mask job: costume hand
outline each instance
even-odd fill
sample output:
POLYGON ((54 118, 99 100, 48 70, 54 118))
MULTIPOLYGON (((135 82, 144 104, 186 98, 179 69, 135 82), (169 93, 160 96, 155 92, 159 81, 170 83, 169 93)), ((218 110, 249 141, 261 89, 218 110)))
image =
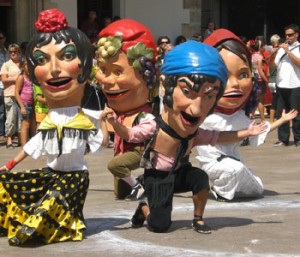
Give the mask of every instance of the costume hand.
POLYGON ((255 120, 253 121, 252 121, 248 128, 248 129, 249 136, 255 136, 263 133, 267 131, 268 127, 268 124, 266 122, 262 122, 258 124, 257 125, 255 120))
POLYGON ((0 166, 0 171, 9 171, 9 170, 5 165, 1 167, 0 166))
POLYGON ((113 124, 117 123, 117 116, 115 112, 113 111, 114 110, 108 107, 104 107, 106 108, 103 111, 103 113, 105 113, 107 121, 111 124, 113 124))
POLYGON ((297 110, 293 109, 287 113, 286 114, 285 110, 282 111, 282 115, 281 118, 285 121, 289 121, 293 119, 297 116, 298 112, 297 110))

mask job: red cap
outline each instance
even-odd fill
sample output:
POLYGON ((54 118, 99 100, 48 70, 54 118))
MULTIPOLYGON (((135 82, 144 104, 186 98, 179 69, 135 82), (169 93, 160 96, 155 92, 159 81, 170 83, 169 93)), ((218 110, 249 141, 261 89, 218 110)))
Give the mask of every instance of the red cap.
MULTIPOLYGON (((204 40, 204 44, 205 43, 211 46, 216 47, 223 42, 229 40, 235 40, 239 42, 248 52, 249 50, 243 41, 237 36, 232 32, 226 29, 221 28, 223 29, 218 29, 213 32, 209 37, 204 40)), ((249 53, 250 55, 250 52, 249 53)))
POLYGON ((129 19, 121 19, 110 24, 105 28, 99 32, 98 36, 99 38, 104 37, 122 35, 122 49, 125 53, 129 47, 134 46, 140 42, 141 42, 148 48, 153 49, 154 57, 156 56, 156 43, 154 38, 151 32, 147 27, 140 23, 136 21, 129 19))

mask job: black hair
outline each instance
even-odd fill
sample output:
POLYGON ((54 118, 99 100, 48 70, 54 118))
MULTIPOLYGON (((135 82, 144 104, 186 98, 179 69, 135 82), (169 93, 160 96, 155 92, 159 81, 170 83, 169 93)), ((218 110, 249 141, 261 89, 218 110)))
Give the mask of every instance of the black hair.
POLYGON ((284 29, 284 31, 289 30, 287 29, 292 29, 294 32, 299 33, 299 26, 296 24, 291 24, 287 25, 284 29))
POLYGON ((79 83, 83 83, 85 81, 89 79, 92 68, 93 53, 93 49, 92 45, 87 37, 83 32, 76 28, 68 27, 68 28, 57 31, 53 33, 39 33, 34 35, 28 43, 26 51, 26 56, 29 74, 30 78, 35 84, 39 84, 34 74, 34 71, 37 65, 38 65, 36 60, 33 55, 34 49, 47 45, 54 39, 58 45, 60 43, 63 41, 66 43, 74 42, 77 49, 78 58, 80 59, 80 67, 82 67, 82 74, 79 75, 77 79, 79 83))
POLYGON ((160 36, 157 41, 157 43, 158 47, 161 43, 162 39, 167 39, 169 44, 170 42, 171 44, 170 38, 167 36, 160 36))

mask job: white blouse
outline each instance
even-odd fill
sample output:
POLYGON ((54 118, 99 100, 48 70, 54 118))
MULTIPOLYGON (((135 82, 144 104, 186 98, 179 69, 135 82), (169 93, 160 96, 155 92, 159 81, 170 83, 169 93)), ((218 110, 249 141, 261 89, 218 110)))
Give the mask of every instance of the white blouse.
MULTIPOLYGON (((87 169, 87 164, 84 156, 86 149, 86 145, 89 144, 90 152, 94 153, 101 148, 101 144, 103 139, 103 134, 99 128, 99 124, 95 124, 97 132, 91 131, 87 139, 77 137, 73 138, 68 138, 66 137, 62 138, 62 147, 60 156, 59 146, 57 136, 53 138, 45 136, 43 140, 42 131, 39 132, 24 145, 24 151, 34 159, 38 159, 41 155, 45 155, 47 158, 47 166, 55 170, 64 171, 82 170, 87 169)), ((81 110, 79 106, 73 106, 75 107, 59 108, 49 110, 49 114, 52 121, 57 125, 62 125, 73 119, 79 112, 81 110)), ((92 117, 90 118, 88 114, 86 114, 90 119, 91 121, 99 123, 99 120, 97 120, 92 117)))

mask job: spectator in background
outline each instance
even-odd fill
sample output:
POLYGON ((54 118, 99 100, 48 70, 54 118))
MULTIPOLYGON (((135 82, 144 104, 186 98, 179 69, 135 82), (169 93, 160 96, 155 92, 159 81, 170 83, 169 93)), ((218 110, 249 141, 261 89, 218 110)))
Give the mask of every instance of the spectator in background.
POLYGON ((4 100, 6 112, 6 117, 5 128, 7 140, 7 145, 5 146, 9 149, 13 149, 14 147, 12 143, 13 135, 18 132, 18 117, 16 104, 15 99, 15 85, 18 75, 19 77, 20 71, 19 67, 21 55, 21 49, 19 45, 15 44, 10 44, 8 48, 10 57, 9 61, 6 62, 2 65, 0 74, 1 74, 2 81, 4 86, 4 100))
POLYGON ((80 30, 81 30, 87 35, 90 40, 92 44, 97 42, 97 35, 100 29, 100 27, 97 21, 97 14, 95 10, 90 10, 88 14, 88 18, 79 26, 80 30))
POLYGON ((207 26, 204 32, 204 38, 203 38, 204 40, 213 33, 216 29, 216 25, 215 21, 211 20, 209 20, 207 24, 207 26))
POLYGON ((112 20, 112 22, 116 21, 121 19, 121 17, 119 16, 114 16, 112 20))
POLYGON ((40 87, 40 86, 34 84, 34 88, 33 86, 34 92, 34 104, 35 114, 36 124, 36 128, 37 130, 40 124, 47 115, 48 113, 48 107, 46 99, 40 87))
POLYGON ((272 101, 270 109, 270 122, 273 123, 275 119, 276 108, 277 104, 276 84, 277 69, 275 63, 274 65, 274 60, 278 50, 279 50, 280 38, 281 37, 277 34, 275 34, 271 36, 270 41, 272 45, 272 49, 270 53, 269 57, 267 60, 269 64, 270 75, 269 82, 269 87, 273 97, 272 96, 272 101))
MULTIPOLYGON (((5 113, 4 94, 4 88, 0 75, 0 144, 4 144, 6 143, 5 132, 5 113)), ((9 60, 9 53, 6 47, 5 48, 6 37, 4 32, 2 31, 0 31, 0 68, 1 68, 3 64, 9 60)))
POLYGON ((186 42, 186 37, 182 35, 180 35, 176 37, 175 42, 175 46, 180 44, 184 42, 186 42))
POLYGON ((16 81, 15 91, 15 95, 16 101, 18 105, 19 118, 21 121, 21 129, 20 138, 21 142, 20 143, 22 147, 26 144, 30 137, 34 135, 36 129, 34 117, 34 107, 33 86, 33 82, 29 79, 29 75, 26 60, 22 59, 20 63, 20 67, 21 73, 18 77, 16 81))
POLYGON ((262 40, 258 39, 259 40, 255 40, 254 52, 252 54, 252 60, 253 70, 255 78, 255 83, 259 91, 258 96, 258 110, 260 115, 261 121, 265 121, 265 106, 264 108, 265 100, 266 86, 268 86, 269 76, 269 72, 268 67, 265 67, 266 62, 263 54, 264 50, 264 45, 262 40))
POLYGON ((167 36, 160 36, 157 41, 157 61, 160 66, 163 62, 164 56, 166 52, 166 46, 171 43, 170 38, 167 36))
POLYGON ((112 18, 108 16, 105 16, 102 21, 101 31, 103 29, 113 22, 112 18))
MULTIPOLYGON (((300 146, 300 98, 300 58, 299 43, 298 39, 299 35, 299 26, 295 24, 290 24, 284 28, 285 38, 285 42, 281 44, 275 58, 274 62, 277 67, 277 77, 276 81, 277 85, 277 94, 278 98, 276 114, 277 119, 281 117, 283 108, 287 112, 292 109, 296 109, 298 113, 297 117, 292 122, 292 129, 294 145, 296 146, 300 146)), ((290 138, 291 130, 289 124, 283 124, 278 129, 278 142, 276 142, 274 146, 288 146, 290 138)))
POLYGON ((191 37, 191 40, 194 40, 199 42, 203 42, 203 38, 201 34, 200 33, 196 33, 192 35, 194 36, 191 37))

